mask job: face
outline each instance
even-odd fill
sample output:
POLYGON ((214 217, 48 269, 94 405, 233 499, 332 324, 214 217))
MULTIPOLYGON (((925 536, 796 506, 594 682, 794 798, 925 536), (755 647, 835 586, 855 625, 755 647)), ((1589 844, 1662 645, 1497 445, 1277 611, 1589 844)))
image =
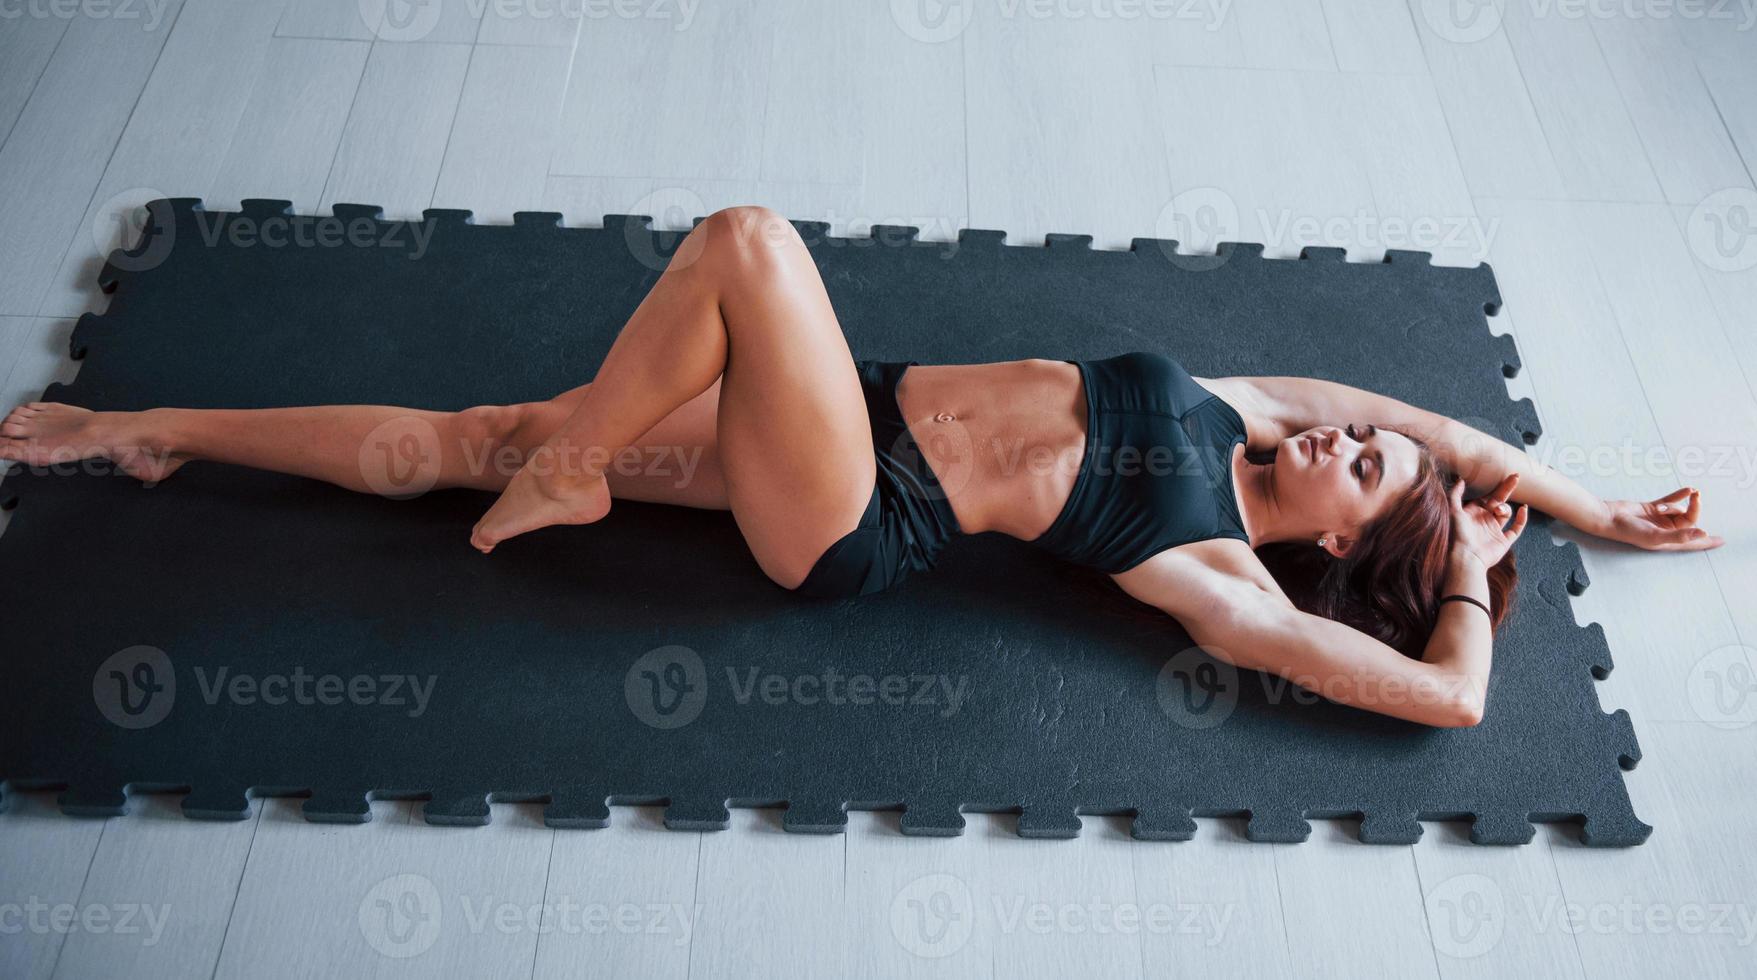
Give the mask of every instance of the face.
POLYGON ((1342 426, 1320 426, 1292 436, 1280 443, 1273 466, 1273 479, 1281 506, 1300 515, 1299 522, 1332 534, 1339 533, 1352 539, 1414 484, 1421 450, 1404 435, 1366 423, 1352 423, 1342 426))

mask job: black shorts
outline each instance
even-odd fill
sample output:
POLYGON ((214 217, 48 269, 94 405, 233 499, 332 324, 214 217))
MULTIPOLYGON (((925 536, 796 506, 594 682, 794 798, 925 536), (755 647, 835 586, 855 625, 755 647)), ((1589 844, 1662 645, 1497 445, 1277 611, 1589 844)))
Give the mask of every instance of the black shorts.
POLYGON ((880 591, 897 583, 913 570, 931 570, 946 542, 960 529, 940 484, 910 432, 896 401, 896 387, 907 368, 917 362, 857 361, 857 367, 869 415, 876 466, 875 488, 857 527, 827 548, 796 591, 811 596, 846 598, 880 591))

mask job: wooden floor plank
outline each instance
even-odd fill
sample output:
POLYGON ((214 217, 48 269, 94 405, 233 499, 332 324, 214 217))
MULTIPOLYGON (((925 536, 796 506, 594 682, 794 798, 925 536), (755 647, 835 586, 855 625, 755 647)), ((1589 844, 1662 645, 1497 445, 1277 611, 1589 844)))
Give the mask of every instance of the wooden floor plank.
POLYGON ((1197 835, 1187 843, 1142 843, 1130 846, 1137 896, 1143 907, 1168 907, 1180 926, 1142 937, 1143 966, 1146 976, 1225 976, 1278 977, 1299 975, 1289 945, 1273 848, 1244 840, 1242 820, 1200 820, 1197 835))
POLYGON ((82 930, 68 936, 55 970, 56 977, 75 978, 140 974, 156 976, 210 976, 216 964, 257 822, 255 813, 247 820, 214 824, 192 821, 182 816, 176 796, 148 796, 134 799, 129 815, 109 820, 77 902, 82 908, 105 909, 110 920, 102 930, 82 930))
POLYGON ((17 907, 16 928, 0 932, 0 975, 21 980, 48 980, 72 927, 64 913, 52 913, 52 909, 65 906, 75 909, 107 823, 100 820, 72 820, 56 810, 53 793, 13 794, 8 812, 0 817, 0 867, 6 870, 0 881, 0 901, 17 907))
POLYGON ((215 976, 220 977, 394 976, 531 976, 546 911, 543 905, 554 832, 541 825, 540 807, 495 806, 489 827, 437 827, 414 821, 416 803, 375 803, 369 824, 316 826, 306 823, 296 810, 297 800, 270 800, 265 803, 215 976))
POLYGON ((970 220, 975 227, 1004 229, 1013 243, 1041 243, 1047 233, 1091 234, 1097 247, 1127 247, 1132 238, 1150 234, 1153 219, 1173 197, 1155 95, 1151 52, 1130 22, 1088 20, 1064 21, 990 16, 979 17, 963 32, 970 220))
POLYGON ((1591 24, 1583 19, 1543 15, 1524 2, 1507 5, 1503 25, 1559 173, 1558 193, 1570 199, 1616 201, 1656 201, 1665 199, 1640 137, 1618 93, 1616 80, 1605 60, 1591 24))
POLYGON ((1421 889, 1411 848, 1360 844, 1348 822, 1314 819, 1311 839, 1299 845, 1257 845, 1272 849, 1288 946, 1298 976, 1349 978, 1365 976, 1437 977, 1437 965, 1427 928, 1421 889))
POLYGON ((548 173, 548 162, 557 136, 556 121, 567 80, 569 51, 551 47, 479 46, 474 49, 434 192, 433 207, 473 210, 479 223, 510 223, 514 212, 539 209, 548 173))
POLYGON ((14 124, 23 110, 69 25, 71 18, 52 16, 22 16, 0 27, 0 148, 4 144, 14 124))
POLYGON ((776 10, 760 5, 703 4, 687 30, 679 17, 613 18, 593 22, 579 35, 550 171, 557 176, 585 176, 734 179, 753 180, 761 176, 764 110, 772 68, 776 10), (628 111, 630 106, 649 106, 649 111, 628 111))
POLYGON ((207 195, 206 206, 213 209, 235 209, 243 198, 291 199, 296 213, 309 214, 316 212, 369 53, 373 46, 366 42, 277 38, 271 43, 261 77, 239 121, 224 162, 207 195))
POLYGON ((111 157, 175 23, 173 6, 156 29, 144 32, 138 23, 78 17, 70 24, 0 150, 0 269, 0 314, 35 315, 69 243, 85 225, 80 224, 111 157))
POLYGON ((615 977, 684 978, 689 974, 691 944, 706 907, 698 901, 698 862, 703 835, 666 830, 659 808, 616 808, 608 829, 556 833, 549 862, 544 907, 554 913, 554 928, 540 936, 534 978, 615 977))
POLYGON ((1607 17, 1590 21, 1612 75, 1666 197, 1669 202, 1693 205, 1714 192, 1733 187, 1752 188, 1752 180, 1673 18, 1607 17))
POLYGON ((730 830, 701 837, 697 899, 702 909, 694 930, 688 969, 692 980, 759 976, 776 978, 843 976, 850 970, 854 952, 844 938, 843 887, 846 841, 842 835, 789 835, 780 827, 780 811, 733 809, 730 830))
POLYGON ((94 281, 104 255, 122 239, 140 205, 156 197, 206 196, 224 160, 240 118, 265 61, 282 8, 281 0, 187 0, 115 147, 81 219, 69 229, 71 240, 50 242, 60 267, 49 281, 38 313, 54 316, 74 316, 101 305, 94 281))
POLYGON ((472 54, 468 45, 382 43, 374 45, 324 188, 320 209, 326 209, 338 202, 377 205, 391 218, 416 219, 431 203, 472 54))
POLYGON ((1425 0, 1410 0, 1430 75, 1442 102, 1458 157, 1472 193, 1479 197, 1513 197, 1553 199, 1563 195, 1563 184, 1529 93, 1495 7, 1486 4, 1450 6, 1425 0), (1470 14, 1460 22, 1445 15, 1446 10, 1470 14))

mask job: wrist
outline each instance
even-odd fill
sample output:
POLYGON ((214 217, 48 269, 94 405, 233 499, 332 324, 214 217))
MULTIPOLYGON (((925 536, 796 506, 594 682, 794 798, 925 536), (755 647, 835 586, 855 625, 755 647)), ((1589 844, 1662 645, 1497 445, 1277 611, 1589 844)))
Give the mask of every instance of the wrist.
POLYGON ((1458 593, 1472 596, 1480 599, 1487 594, 1487 565, 1475 553, 1460 547, 1453 547, 1448 557, 1447 568, 1443 581, 1442 594, 1458 593))
POLYGON ((1448 551, 1447 566, 1449 572, 1474 572, 1486 575, 1488 565, 1482 558, 1469 548, 1459 545, 1453 545, 1448 551))

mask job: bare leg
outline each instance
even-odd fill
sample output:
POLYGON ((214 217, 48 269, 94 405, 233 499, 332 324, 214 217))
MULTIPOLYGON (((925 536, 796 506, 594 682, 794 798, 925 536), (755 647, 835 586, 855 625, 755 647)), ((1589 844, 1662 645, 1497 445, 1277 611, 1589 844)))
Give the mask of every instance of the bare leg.
POLYGON ((788 223, 763 209, 737 209, 714 215, 687 238, 684 247, 616 340, 595 382, 549 402, 476 408, 452 414, 372 405, 220 411, 164 409, 138 413, 92 413, 69 406, 36 403, 16 409, 0 426, 0 458, 42 465, 103 456, 148 482, 163 479, 189 459, 207 459, 311 477, 360 491, 399 497, 446 486, 503 491, 472 539, 485 552, 512 535, 552 524, 590 522, 606 514, 611 496, 731 510, 757 562, 771 578, 790 589, 801 582, 823 550, 855 526, 872 492, 875 470, 864 400, 850 354, 809 254, 788 223), (629 446, 645 458, 670 449, 676 465, 628 469, 621 463, 629 446))
POLYGON ((757 561, 774 581, 791 588, 801 582, 823 550, 855 525, 872 491, 875 470, 864 400, 850 354, 812 259, 789 224, 761 208, 720 211, 697 228, 618 337, 593 385, 570 417, 538 448, 477 526, 471 541, 485 553, 508 538, 549 525, 597 521, 609 510, 611 495, 598 460, 633 441, 672 410, 700 394, 723 375, 718 414, 719 442, 731 509, 757 561))
MULTIPOLYGON (((152 484, 167 478, 188 460, 209 460, 313 478, 361 492, 400 497, 452 486, 501 491, 532 449, 542 444, 574 410, 589 384, 546 402, 479 407, 453 413, 371 405, 247 410, 158 409, 144 412, 99 412, 53 403, 34 403, 14 409, 0 425, 0 459, 50 466, 94 458, 115 460, 118 468, 152 484)), ((717 509, 728 507, 716 442, 717 386, 675 411, 612 463, 608 476, 619 498, 717 509)))

